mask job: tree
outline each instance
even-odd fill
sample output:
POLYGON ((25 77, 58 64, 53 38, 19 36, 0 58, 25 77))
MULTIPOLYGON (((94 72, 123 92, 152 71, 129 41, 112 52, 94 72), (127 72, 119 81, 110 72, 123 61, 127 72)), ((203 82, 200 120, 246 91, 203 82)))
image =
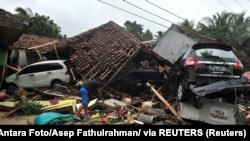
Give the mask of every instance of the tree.
POLYGON ((52 38, 63 39, 61 38, 66 38, 66 35, 61 35, 61 28, 55 24, 53 20, 50 19, 50 17, 42 15, 40 15, 37 13, 33 14, 33 12, 28 8, 24 9, 19 7, 14 10, 19 13, 15 14, 24 21, 28 22, 28 26, 23 29, 23 31, 24 33, 37 35, 44 36, 52 38))
POLYGON ((250 45, 248 44, 243 44, 246 43, 250 38, 250 17, 246 17, 245 19, 245 13, 243 12, 244 13, 239 13, 233 14, 231 20, 230 37, 232 37, 231 44, 234 46, 238 47, 238 49, 244 50, 244 48, 249 48, 250 50, 250 45))
POLYGON ((142 34, 142 37, 143 41, 152 40, 153 36, 152 32, 148 29, 147 29, 145 33, 142 34))
POLYGON ((144 34, 143 29, 143 25, 139 24, 138 24, 134 21, 135 22, 127 21, 124 23, 124 27, 125 26, 127 31, 131 33, 140 40, 142 41, 151 40, 153 39, 153 35, 151 31, 148 28, 144 34))
POLYGON ((187 29, 192 31, 196 31, 194 21, 190 21, 186 19, 185 18, 184 22, 180 23, 179 25, 186 28, 187 29))
POLYGON ((210 37, 214 38, 219 41, 230 45, 236 48, 245 51, 249 56, 250 54, 250 45, 248 44, 250 39, 250 17, 245 17, 245 13, 231 13, 224 11, 221 14, 217 13, 210 18, 211 17, 204 17, 202 21, 198 23, 198 28, 196 29, 198 32, 210 37))
POLYGON ((208 17, 203 18, 201 22, 198 23, 197 27, 197 31, 202 34, 204 34, 210 37, 214 38, 219 41, 224 43, 228 43, 229 39, 229 29, 230 17, 232 13, 229 13, 225 11, 224 10, 221 14, 217 13, 212 16, 212 18, 208 17))
POLYGON ((163 36, 164 32, 163 31, 159 31, 158 31, 156 36, 155 34, 156 39, 158 40, 159 39, 163 36))

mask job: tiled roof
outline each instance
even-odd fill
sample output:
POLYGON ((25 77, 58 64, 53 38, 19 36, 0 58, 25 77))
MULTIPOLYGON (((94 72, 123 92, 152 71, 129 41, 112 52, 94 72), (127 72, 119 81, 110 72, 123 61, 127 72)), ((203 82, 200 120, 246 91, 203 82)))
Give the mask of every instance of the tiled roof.
POLYGON ((65 41, 63 41, 61 45, 68 46, 74 50, 74 53, 71 54, 70 61, 73 66, 74 71, 83 78, 88 80, 93 78, 98 77, 103 80, 107 80, 109 78, 131 58, 137 51, 140 47, 140 40, 138 39, 123 28, 112 21, 107 23, 83 33, 76 36, 70 38, 65 41))
POLYGON ((13 42, 17 41, 22 32, 23 27, 28 24, 19 19, 14 15, 2 9, 0 9, 0 44, 6 45, 6 46, 13 43, 13 42))
POLYGON ((16 48, 22 48, 26 49, 31 47, 38 46, 53 42, 56 42, 56 39, 50 38, 44 36, 40 36, 36 35, 28 34, 23 33, 15 43, 14 41, 13 47, 16 48))
MULTIPOLYGON (((11 48, 16 49, 26 49, 26 55, 28 59, 28 63, 33 63, 43 59, 42 56, 50 60, 53 59, 60 59, 61 55, 57 56, 56 51, 55 53, 54 47, 57 47, 57 41, 56 39, 43 36, 28 34, 24 34, 24 33, 19 37, 18 41, 14 42, 11 48), (38 53, 39 51, 39 55, 38 53)), ((57 48, 57 53, 60 54, 59 51, 62 51, 58 49, 57 48)))

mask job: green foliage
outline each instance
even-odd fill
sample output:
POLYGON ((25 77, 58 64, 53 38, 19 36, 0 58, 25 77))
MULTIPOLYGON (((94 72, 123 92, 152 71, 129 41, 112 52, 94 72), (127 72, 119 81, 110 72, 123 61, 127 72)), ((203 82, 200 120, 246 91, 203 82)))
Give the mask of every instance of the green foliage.
POLYGON ((40 15, 37 13, 33 14, 31 10, 30 9, 26 10, 19 7, 20 8, 16 8, 16 11, 19 12, 15 15, 17 16, 23 20, 27 22, 28 22, 28 26, 23 29, 23 31, 24 33, 37 35, 60 39, 66 38, 66 35, 61 35, 61 28, 55 24, 53 20, 50 19, 50 17, 42 15, 40 15))
POLYGON ((208 52, 210 51, 204 50, 206 51, 201 52, 201 56, 205 58, 207 58, 211 56, 212 56, 212 51, 208 52))
POLYGON ((24 100, 19 102, 15 105, 18 107, 22 107, 21 108, 23 111, 25 115, 39 114, 43 111, 41 110, 43 106, 44 107, 43 105, 37 102, 32 101, 28 100, 24 100))
POLYGON ((179 25, 186 28, 187 29, 192 31, 196 31, 194 21, 190 21, 186 19, 185 19, 183 23, 182 21, 179 25))
POLYGON ((194 22, 186 20, 179 24, 179 25, 188 29, 192 31, 194 31, 204 35, 215 39, 219 42, 227 44, 232 46, 244 52, 249 56, 250 56, 250 17, 246 17, 244 12, 240 13, 233 13, 225 11, 220 12, 222 13, 216 13, 210 17, 205 17, 200 21, 198 23, 195 27, 194 22))
POLYGON ((209 37, 211 37, 222 43, 225 43, 230 45, 240 50, 242 50, 246 52, 250 49, 250 44, 246 44, 250 38, 250 17, 245 17, 245 13, 232 13, 224 11, 221 13, 216 13, 211 17, 207 17, 203 18, 203 20, 198 23, 196 31, 200 33, 209 37))
POLYGON ((143 25, 139 24, 138 25, 135 21, 133 22, 127 21, 123 24, 126 26, 127 31, 131 33, 141 41, 145 41, 154 39, 153 38, 153 35, 151 31, 148 28, 145 33, 144 31, 143 33, 143 25))
POLYGON ((212 51, 204 50, 206 51, 201 52, 201 56, 205 58, 213 58, 214 61, 224 62, 225 63, 226 62, 225 58, 218 56, 214 56, 212 51))

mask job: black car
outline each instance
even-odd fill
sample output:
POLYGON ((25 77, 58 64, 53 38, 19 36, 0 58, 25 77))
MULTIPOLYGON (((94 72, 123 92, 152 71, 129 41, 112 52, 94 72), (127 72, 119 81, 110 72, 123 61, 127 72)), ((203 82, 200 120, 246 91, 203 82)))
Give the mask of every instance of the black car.
POLYGON ((135 69, 127 72, 120 76, 119 76, 111 82, 110 86, 115 89, 132 95, 137 95, 144 91, 146 88, 146 83, 148 82, 153 85, 155 86, 159 86, 164 84, 166 80, 164 76, 165 76, 164 73, 157 71, 159 70, 149 68, 147 69, 143 68, 145 69, 135 69))
MULTIPOLYGON (((171 84, 173 92, 176 94, 179 101, 184 102, 195 99, 196 95, 191 94, 191 89, 210 84, 224 80, 240 79, 243 73, 243 66, 241 62, 232 51, 232 47, 228 45, 216 43, 197 43, 190 48, 181 56, 178 59, 171 67, 168 78, 169 78, 169 83, 171 84)), ((219 95, 217 96, 212 96, 212 98, 216 98, 220 97, 219 95)), ((206 97, 210 97, 207 94, 206 97)))

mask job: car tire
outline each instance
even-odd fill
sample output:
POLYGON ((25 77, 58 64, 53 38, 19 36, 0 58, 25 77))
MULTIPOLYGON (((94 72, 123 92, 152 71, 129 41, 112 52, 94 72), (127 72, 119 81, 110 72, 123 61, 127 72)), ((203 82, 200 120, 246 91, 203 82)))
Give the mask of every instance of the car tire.
POLYGON ((59 87, 57 86, 58 84, 61 85, 61 81, 59 80, 53 80, 51 83, 51 87, 55 89, 59 87))
POLYGON ((180 82, 177 89, 177 99, 181 102, 186 102, 188 98, 188 91, 186 90, 184 85, 183 82, 180 82))

